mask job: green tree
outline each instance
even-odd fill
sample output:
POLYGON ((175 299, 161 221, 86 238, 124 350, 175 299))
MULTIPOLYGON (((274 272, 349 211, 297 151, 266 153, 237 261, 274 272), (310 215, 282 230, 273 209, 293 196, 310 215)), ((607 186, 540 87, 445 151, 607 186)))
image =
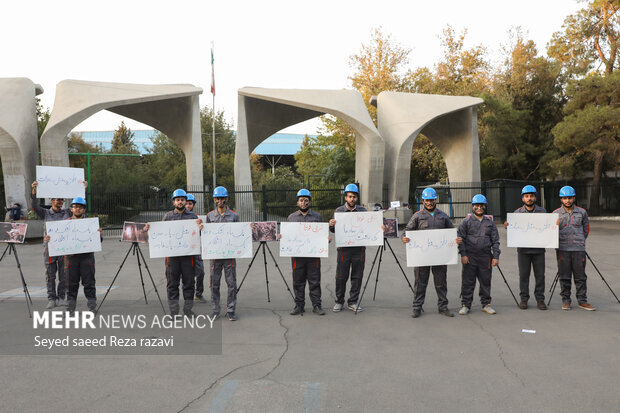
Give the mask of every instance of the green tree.
POLYGON ((124 124, 124 121, 122 121, 118 128, 114 132, 112 143, 111 153, 138 153, 136 146, 133 141, 135 134, 133 131, 124 124))
POLYGON ((620 27, 620 0, 592 0, 581 10, 565 19, 561 31, 554 33, 552 38, 548 45, 548 53, 550 57, 561 63, 565 74, 569 78, 578 78, 583 76, 593 69, 604 72, 607 76, 619 67, 620 57, 618 52, 620 27))
POLYGON ((153 144, 145 158, 145 167, 150 185, 160 188, 177 188, 186 184, 186 163, 184 154, 180 147, 163 133, 159 132, 152 138, 153 144))
POLYGON ((48 123, 51 115, 49 108, 44 108, 41 104, 40 100, 37 96, 36 101, 36 110, 37 120, 38 138, 40 138, 48 123))
POLYGON ((554 153, 552 129, 562 117, 562 106, 563 102, 557 67, 544 57, 539 56, 535 43, 522 37, 521 33, 517 30, 514 43, 508 51, 504 65, 494 77, 492 85, 492 92, 486 92, 481 95, 485 102, 480 114, 480 131, 484 138, 484 154, 483 161, 488 158, 486 165, 498 167, 495 171, 486 168, 482 170, 484 179, 492 179, 497 177, 525 180, 540 179, 550 174, 549 162, 554 153))
MULTIPOLYGON (((235 133, 231 123, 225 121, 224 111, 218 111, 215 117, 215 142, 216 164, 216 184, 230 188, 234 188, 234 164, 235 142, 235 133)), ((200 115, 202 139, 204 178, 204 185, 212 186, 213 167, 212 154, 213 118, 213 110, 209 107, 204 107, 201 111, 200 115)))
POLYGON ((583 165, 584 158, 593 163, 593 184, 589 208, 593 216, 599 213, 600 182, 606 167, 617 168, 620 149, 620 73, 614 72, 606 76, 592 74, 584 79, 569 84, 567 92, 570 100, 565 109, 566 117, 554 127, 555 145, 565 154, 553 163, 554 167, 565 174, 578 175, 585 171, 576 169, 576 165, 583 165))
MULTIPOLYGON (((69 153, 100 153, 102 152, 101 148, 100 148, 95 145, 90 144, 84 141, 81 133, 71 132, 69 136, 67 144, 69 153)), ((87 165, 87 160, 86 156, 75 155, 77 156, 69 156, 70 165, 71 167, 82 168, 86 171, 87 165)))

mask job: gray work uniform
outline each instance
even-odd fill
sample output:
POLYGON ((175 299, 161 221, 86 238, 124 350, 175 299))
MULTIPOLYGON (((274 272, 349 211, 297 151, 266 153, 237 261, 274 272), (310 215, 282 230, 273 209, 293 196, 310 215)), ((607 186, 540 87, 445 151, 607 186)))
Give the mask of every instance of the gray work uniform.
MULTIPOLYGON (((167 290, 168 301, 171 314, 178 314, 179 310, 179 286, 182 280, 182 286, 184 302, 184 311, 188 311, 192 309, 194 296, 194 274, 195 256, 178 256, 176 257, 166 257, 166 268, 167 290)), ((180 213, 176 209, 166 213, 163 218, 163 221, 198 219, 197 215, 193 212, 185 210, 180 213)))
POLYGON ((585 273, 586 256, 585 247, 586 238, 589 234, 589 219, 586 210, 575 205, 572 211, 568 211, 563 206, 552 212, 558 213, 560 218, 559 233, 559 248, 556 252, 558 263, 558 268, 561 290, 560 294, 562 298, 563 303, 571 303, 571 277, 575 280, 576 296, 579 304, 587 303, 587 277, 585 273))
MULTIPOLYGON (((64 256, 49 257, 48 245, 45 241, 43 253, 46 272, 47 295, 49 300, 65 299, 66 287, 64 256), (56 289, 56 273, 58 273, 58 283, 56 289)), ((52 208, 48 209, 40 206, 38 200, 34 194, 31 194, 31 204, 33 209, 37 215, 46 222, 51 221, 55 221, 66 220, 72 216, 70 209, 61 209, 58 213, 52 208)))
MULTIPOLYGON (((336 303, 344 304, 344 300, 346 288, 346 284, 350 275, 351 281, 349 294, 348 305, 352 305, 356 304, 358 300, 362 282, 365 263, 365 246, 360 247, 341 247, 337 248, 337 262, 335 286, 336 303)), ((367 208, 357 205, 351 211, 346 204, 339 207, 335 210, 336 213, 343 212, 365 212, 367 208)), ((330 227, 330 232, 335 232, 335 227, 330 227)))
MULTIPOLYGON (((434 266, 414 267, 414 274, 415 278, 414 287, 414 294, 413 309, 422 309, 425 299, 426 292, 431 270, 433 274, 433 279, 438 299, 438 308, 440 311, 447 310, 448 306, 447 291, 447 265, 438 265, 434 266)), ((449 217, 449 216, 439 209, 435 209, 432 213, 423 208, 414 214, 404 229, 402 237, 405 237, 406 231, 425 230, 455 228, 449 217)))
POLYGON ((484 215, 481 221, 470 213, 461 223, 458 228, 457 235, 462 238, 462 242, 459 246, 459 251, 462 257, 467 256, 469 259, 469 263, 463 265, 462 276, 461 301, 462 305, 471 308, 476 281, 478 278, 480 300, 483 307, 491 303, 491 297, 490 293, 491 289, 492 259, 499 259, 500 253, 499 244, 500 246, 498 231, 491 215, 484 215))
MULTIPOLYGON (((228 290, 227 299, 227 313, 235 313, 236 305, 237 286, 236 279, 236 259, 213 259, 210 264, 211 292, 213 311, 216 315, 220 313, 220 289, 222 270, 223 270, 228 290)), ((237 213, 231 210, 227 206, 224 214, 220 214, 217 209, 210 211, 206 216, 206 223, 239 222, 239 217, 237 213)))
MULTIPOLYGON (((526 302, 530 299, 529 292, 529 288, 530 274, 533 266, 535 282, 534 294, 537 302, 544 302, 545 298, 544 294, 545 284, 545 248, 529 248, 521 247, 517 249, 518 257, 519 280, 520 290, 520 298, 522 302, 526 302)), ((533 211, 528 211, 525 205, 513 211, 516 213, 546 213, 545 208, 535 205, 533 211)))
MULTIPOLYGON (((320 258, 316 257, 291 257, 293 273, 293 286, 295 298, 294 299, 296 305, 303 308, 305 304, 305 286, 307 281, 309 289, 309 294, 313 307, 321 307, 321 286, 320 288, 321 277, 320 258)), ((287 222, 321 222, 322 218, 320 214, 312 210, 308 210, 306 215, 302 214, 299 210, 288 216, 287 222)))

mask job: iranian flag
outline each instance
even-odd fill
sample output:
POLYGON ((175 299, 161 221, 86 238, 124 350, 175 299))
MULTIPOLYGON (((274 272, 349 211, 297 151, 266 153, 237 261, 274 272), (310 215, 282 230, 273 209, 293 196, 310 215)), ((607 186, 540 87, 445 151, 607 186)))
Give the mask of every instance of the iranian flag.
POLYGON ((214 96, 215 94, 215 86, 214 67, 214 57, 213 46, 212 44, 211 53, 211 64, 212 68, 211 77, 211 92, 214 96))

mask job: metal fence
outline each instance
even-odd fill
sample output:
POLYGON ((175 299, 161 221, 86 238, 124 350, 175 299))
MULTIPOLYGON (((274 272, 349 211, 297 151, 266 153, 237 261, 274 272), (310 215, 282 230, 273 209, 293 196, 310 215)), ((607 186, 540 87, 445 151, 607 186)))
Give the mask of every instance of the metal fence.
MULTIPOLYGON (((502 220, 506 220, 506 214, 513 211, 522 205, 521 196, 521 189, 528 184, 536 187, 538 192, 537 203, 551 212, 560 206, 559 189, 566 184, 574 187, 576 191, 576 204, 586 209, 590 209, 592 202, 592 197, 594 186, 591 181, 539 181, 493 180, 484 182, 470 183, 454 183, 447 185, 428 183, 415 183, 414 190, 410 192, 410 207, 415 211, 421 207, 421 193, 424 188, 431 186, 435 188, 438 194, 438 206, 452 218, 461 219, 471 212, 471 199, 474 194, 480 193, 486 196, 488 201, 487 213, 502 220)), ((607 179, 602 181, 599 188, 599 210, 597 215, 620 215, 620 179, 607 179)))
MULTIPOLYGON (((505 180, 494 180, 485 182, 441 184, 415 183, 410 194, 409 207, 415 211, 421 207, 421 191, 428 186, 434 187, 438 194, 438 207, 455 219, 461 219, 471 212, 471 199, 474 194, 483 193, 489 201, 487 213, 505 221, 506 214, 521 206, 520 189, 527 184, 534 185, 538 191, 538 203, 551 212, 561 204, 558 198, 559 188, 567 184, 573 185, 577 193, 577 205, 589 209, 593 186, 591 182, 575 181, 532 182, 505 180)), ((120 236, 123 221, 133 221, 144 222, 161 220, 166 211, 172 210, 171 196, 174 189, 166 189, 150 187, 130 192, 104 192, 93 186, 91 190, 90 215, 99 217, 107 236, 120 236)), ((240 214, 240 221, 284 221, 288 215, 296 210, 296 193, 303 186, 293 181, 287 188, 275 188, 267 186, 256 188, 239 186, 229 190, 229 206, 240 214)), ((344 203, 343 186, 312 185, 308 188, 312 193, 312 208, 321 214, 324 221, 331 219, 336 208, 344 203)), ((609 179, 602 182, 599 193, 600 215, 620 215, 620 179, 609 179)), ((213 209, 212 191, 209 186, 184 188, 197 198, 196 213, 203 214, 213 209)), ((389 204, 387 186, 384 186, 382 207, 387 208, 389 204)))

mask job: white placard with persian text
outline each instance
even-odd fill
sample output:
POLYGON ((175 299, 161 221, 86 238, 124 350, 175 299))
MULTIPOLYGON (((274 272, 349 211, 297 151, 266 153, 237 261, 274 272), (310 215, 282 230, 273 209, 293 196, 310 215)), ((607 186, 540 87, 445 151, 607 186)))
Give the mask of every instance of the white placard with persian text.
POLYGON ((85 197, 84 178, 84 172, 83 168, 56 167, 46 166, 36 166, 36 179, 37 181, 36 198, 66 198, 85 197))
POLYGON ((507 213, 507 220, 508 224, 507 231, 507 247, 540 248, 559 248, 559 229, 557 224, 558 214, 554 213, 507 213))
POLYGON ((48 247, 50 257, 101 251, 101 235, 99 231, 99 218, 82 218, 80 219, 72 219, 57 221, 49 221, 45 222, 46 234, 50 236, 48 247))
POLYGON ((227 222, 225 223, 212 223, 204 224, 201 234, 202 254, 203 259, 251 258, 253 254, 252 247, 252 230, 249 222, 239 222, 233 223, 227 222))
POLYGON ((148 234, 150 258, 199 255, 201 253, 200 248, 200 231, 198 225, 194 219, 183 220, 165 221, 150 222, 148 234))
POLYGON ((328 257, 329 227, 329 223, 311 222, 282 222, 280 226, 280 232, 281 236, 280 243, 280 257, 328 257))
POLYGON ((406 231, 406 237, 411 239, 406 245, 407 267, 414 267, 440 265, 452 265, 458 263, 458 247, 456 242, 457 234, 456 228, 450 228, 446 229, 423 230, 413 231, 406 231))

